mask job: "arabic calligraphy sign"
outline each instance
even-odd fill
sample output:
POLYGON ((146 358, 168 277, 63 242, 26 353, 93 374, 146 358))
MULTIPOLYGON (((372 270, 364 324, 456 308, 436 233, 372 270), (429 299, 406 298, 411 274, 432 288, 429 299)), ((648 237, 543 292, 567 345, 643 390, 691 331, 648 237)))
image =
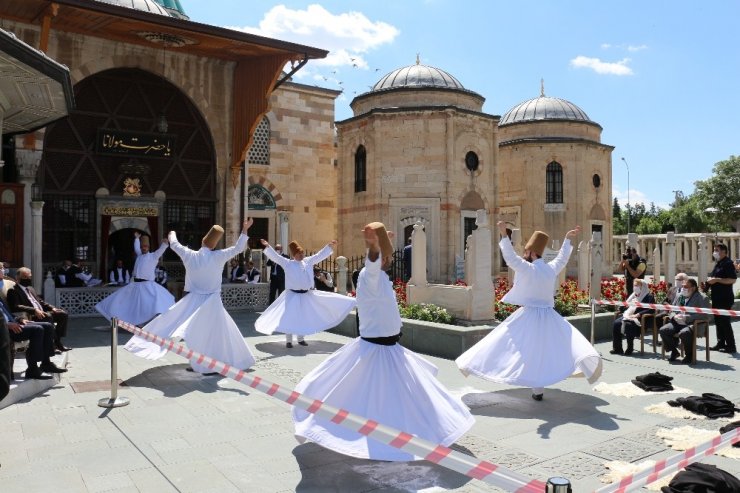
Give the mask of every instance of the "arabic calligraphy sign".
POLYGON ((156 207, 127 207, 105 206, 101 211, 103 215, 130 217, 137 217, 158 216, 158 211, 156 207))
POLYGON ((174 148, 176 135, 125 131, 99 128, 97 133, 96 146, 96 153, 101 154, 118 155, 141 156, 159 158, 171 158, 174 148))

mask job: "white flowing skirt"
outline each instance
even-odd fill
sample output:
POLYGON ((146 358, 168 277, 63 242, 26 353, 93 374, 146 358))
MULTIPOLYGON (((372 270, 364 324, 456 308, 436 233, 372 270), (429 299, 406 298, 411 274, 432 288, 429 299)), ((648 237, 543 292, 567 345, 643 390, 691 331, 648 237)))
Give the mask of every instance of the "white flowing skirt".
POLYGON ((549 386, 571 376, 585 376, 591 384, 600 377, 602 369, 601 357, 585 337, 565 319, 552 308, 520 307, 485 337, 457 359, 456 364, 465 375, 472 374, 494 382, 537 388, 549 386))
POLYGON ((255 322, 255 329, 259 332, 267 335, 277 332, 299 335, 309 335, 329 329, 339 325, 356 305, 355 298, 334 293, 317 290, 310 290, 305 293, 296 293, 290 290, 286 289, 261 315, 255 322))
MULTIPOLYGON (((188 348, 210 357, 226 363, 236 368, 247 369, 255 363, 255 359, 236 324, 224 308, 220 296, 220 292, 209 294, 189 293, 167 311, 142 328, 144 330, 164 338, 184 338, 188 348)), ((133 336, 123 348, 136 355, 148 359, 158 359, 165 355, 167 350, 138 336, 133 336)), ((191 360, 191 366, 196 372, 205 373, 214 371, 191 360)))
MULTIPOLYGON (((302 379, 295 389, 305 395, 380 423, 445 446, 452 444, 472 426, 474 419, 467 407, 460 399, 452 396, 436 378, 437 368, 415 353, 398 344, 391 346, 378 345, 357 338, 337 351, 302 379)), ((295 407, 292 412, 296 436, 300 441, 309 440, 336 452, 359 458, 393 461, 409 461, 423 459, 383 443, 295 407)))
POLYGON ((119 289, 95 305, 96 310, 109 320, 114 317, 136 325, 149 321, 158 314, 166 312, 169 308, 175 304, 175 300, 171 293, 154 281, 145 281, 141 282, 132 282, 119 289))

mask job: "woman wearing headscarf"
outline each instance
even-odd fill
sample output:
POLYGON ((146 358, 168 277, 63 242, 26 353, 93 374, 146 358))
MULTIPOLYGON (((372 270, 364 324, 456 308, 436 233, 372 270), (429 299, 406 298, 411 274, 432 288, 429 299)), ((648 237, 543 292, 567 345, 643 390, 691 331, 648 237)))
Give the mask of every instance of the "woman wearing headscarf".
MULTIPOLYGON (((616 317, 613 326, 613 349, 609 351, 611 354, 630 355, 634 352, 634 338, 641 336, 641 316, 646 313, 654 313, 654 309, 638 307, 633 305, 628 307, 622 314, 616 317), (627 339, 627 349, 623 351, 622 342, 623 337, 627 339)), ((655 303, 655 299, 651 292, 647 283, 642 279, 634 279, 633 292, 627 299, 628 302, 655 303)))

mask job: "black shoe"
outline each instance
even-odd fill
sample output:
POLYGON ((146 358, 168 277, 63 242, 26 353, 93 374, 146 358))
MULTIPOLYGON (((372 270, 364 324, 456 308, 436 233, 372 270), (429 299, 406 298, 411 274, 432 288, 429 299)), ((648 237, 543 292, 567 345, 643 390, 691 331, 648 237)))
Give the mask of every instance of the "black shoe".
POLYGON ((623 355, 625 354, 623 350, 619 350, 613 349, 608 352, 611 354, 619 355, 623 355))
POLYGON ((692 364, 691 357, 692 356, 686 356, 681 360, 683 364, 692 364))
POLYGON ((624 355, 629 355, 633 354, 634 350, 633 348, 629 347, 624 353, 624 355))
POLYGON ((64 346, 61 342, 57 344, 55 349, 59 351, 66 352, 72 350, 72 349, 73 348, 64 346))
POLYGON ((680 354, 676 349, 672 350, 669 359, 670 362, 675 361, 679 358, 680 354))
POLYGON ((208 373, 204 373, 201 375, 206 376, 213 376, 220 375, 220 373, 218 372, 210 372, 208 373))
POLYGON ((734 354, 737 352, 735 347, 725 347, 721 349, 719 349, 720 352, 728 354, 734 354))
POLYGON ((41 370, 38 368, 29 368, 25 371, 25 378, 29 379, 44 380, 51 379, 54 377, 47 375, 43 375, 41 370))
POLYGON ((189 372, 194 372, 194 369, 190 366, 189 366, 184 369, 189 372))
POLYGON ((538 401, 542 401, 543 399, 543 395, 542 393, 538 394, 534 394, 534 392, 531 396, 533 400, 538 401))
POLYGON ((293 348, 293 344, 291 342, 287 342, 286 344, 286 348, 293 348))
POLYGON ((298 341, 298 344, 304 346, 308 346, 307 342, 303 341, 305 340, 302 340, 298 341))
POLYGON ((715 351, 722 351, 726 346, 725 344, 721 344, 719 343, 714 346, 710 347, 710 350, 715 351))
POLYGON ((66 368, 60 368, 56 366, 53 362, 49 362, 47 363, 43 363, 39 366, 41 372, 48 373, 64 373, 68 371, 66 368))

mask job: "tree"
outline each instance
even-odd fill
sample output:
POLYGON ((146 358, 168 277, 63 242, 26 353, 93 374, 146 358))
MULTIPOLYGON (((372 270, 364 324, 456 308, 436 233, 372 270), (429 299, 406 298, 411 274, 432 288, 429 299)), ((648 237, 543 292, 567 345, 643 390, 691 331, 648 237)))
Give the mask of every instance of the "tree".
POLYGON ((669 212, 670 222, 673 226, 676 233, 685 233, 704 232, 708 231, 709 221, 707 215, 695 194, 683 199, 678 206, 674 206, 669 212))
POLYGON ((717 162, 713 168, 713 177, 695 182, 696 189, 695 193, 699 207, 703 210, 712 210, 711 225, 719 231, 728 231, 732 229, 732 224, 740 213, 737 209, 740 205, 740 157, 732 155, 728 160, 717 162))
POLYGON ((623 212, 620 206, 617 198, 613 198, 612 225, 612 235, 622 235, 626 234, 626 224, 625 219, 626 213, 623 218, 623 212))

